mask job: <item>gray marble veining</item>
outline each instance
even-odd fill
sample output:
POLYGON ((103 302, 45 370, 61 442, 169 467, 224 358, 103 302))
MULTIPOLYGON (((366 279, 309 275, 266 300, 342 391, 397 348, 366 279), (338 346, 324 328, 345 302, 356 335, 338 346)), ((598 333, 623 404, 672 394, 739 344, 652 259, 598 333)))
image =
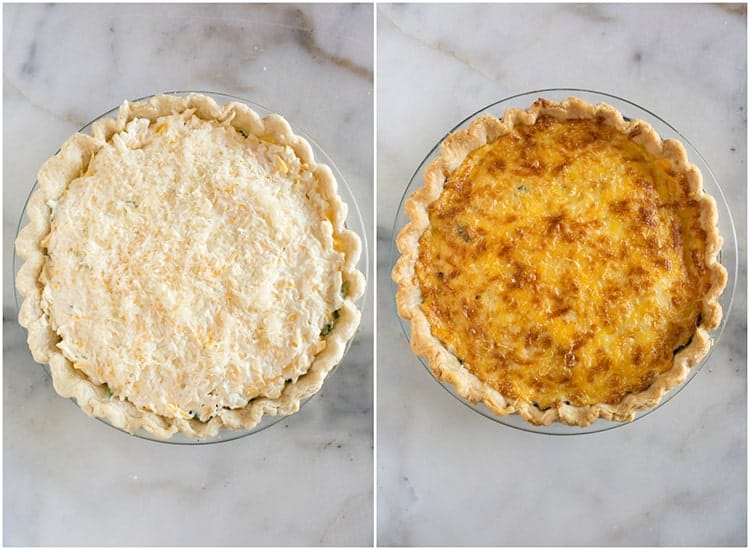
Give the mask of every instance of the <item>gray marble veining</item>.
POLYGON ((576 545, 746 545, 746 475, 747 425, 746 328, 746 9, 744 5, 707 5, 397 4, 378 6, 378 271, 380 284, 378 298, 378 540, 380 545, 576 545), (486 105, 514 94, 550 87, 586 88, 612 93, 648 108, 676 126, 706 158, 728 198, 738 235, 740 267, 734 306, 724 335, 707 365, 680 394, 662 408, 631 425, 593 435, 560 438, 520 432, 484 419, 448 395, 413 356, 397 322, 389 280, 392 225, 403 190, 422 159, 452 126, 486 105))
POLYGON ((362 327, 343 365, 301 412, 256 435, 230 443, 203 447, 173 447, 128 437, 82 415, 74 404, 56 396, 43 370, 33 363, 15 319, 11 264, 15 225, 38 168, 66 137, 95 116, 123 101, 165 90, 198 89, 226 92, 251 99, 286 115, 331 154, 360 203, 371 251, 376 248, 378 284, 378 537, 381 545, 746 545, 746 187, 746 9, 744 5, 379 5, 378 10, 378 75, 372 71, 372 5, 131 5, 10 5, 4 7, 4 450, 4 542, 9 545, 369 545, 372 540, 372 283, 362 327), (651 416, 614 431, 582 437, 552 438, 507 429, 477 415, 445 393, 411 354, 396 319, 389 278, 391 229, 401 195, 416 166, 451 126, 484 105, 515 93, 556 86, 598 89, 631 99, 676 125, 708 161, 730 202, 738 236, 740 265, 735 302, 728 327, 709 363, 676 398, 651 416), (378 242, 372 236, 372 83, 378 85, 378 242))
POLYGON ((284 115, 313 138, 335 161, 360 205, 370 246, 373 222, 372 5, 186 5, 172 4, 44 5, 4 5, 4 240, 4 543, 8 545, 209 545, 371 546, 373 538, 372 273, 363 324, 345 360, 330 377, 322 390, 299 412, 264 431, 237 441, 201 447, 178 447, 131 438, 83 415, 73 403, 57 396, 42 368, 34 363, 25 344, 25 332, 17 325, 12 282, 12 245, 18 219, 39 167, 69 135, 98 115, 126 100, 169 90, 209 90, 247 98, 284 115))

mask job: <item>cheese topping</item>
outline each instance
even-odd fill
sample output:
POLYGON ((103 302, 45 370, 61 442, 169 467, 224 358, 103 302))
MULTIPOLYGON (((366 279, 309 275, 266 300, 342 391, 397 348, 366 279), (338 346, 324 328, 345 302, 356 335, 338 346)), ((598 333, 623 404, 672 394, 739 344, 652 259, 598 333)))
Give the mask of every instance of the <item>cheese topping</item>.
POLYGON ((513 131, 470 153, 448 179, 440 197, 428 207, 430 225, 421 237, 415 271, 422 296, 422 308, 432 332, 472 373, 510 399, 536 403, 541 410, 567 403, 577 406, 619 402, 626 394, 647 389, 658 374, 671 369, 675 352, 688 343, 700 318, 700 298, 712 285, 704 263, 706 234, 701 225, 701 206, 689 196, 685 175, 672 169, 669 159, 656 158, 626 135, 596 120, 559 120, 541 115, 533 126, 517 125, 513 131))
POLYGON ((50 233, 43 243, 48 252, 42 274, 42 305, 61 340, 57 346, 72 363, 96 384, 106 384, 115 397, 128 400, 139 408, 169 417, 207 419, 223 408, 242 408, 255 396, 278 397, 287 381, 296 381, 326 345, 321 332, 334 321, 342 300, 342 271, 345 255, 334 247, 332 222, 326 219, 327 199, 319 190, 313 173, 291 148, 244 136, 228 123, 202 120, 190 110, 153 121, 135 118, 96 153, 84 174, 72 181, 53 209, 50 233))

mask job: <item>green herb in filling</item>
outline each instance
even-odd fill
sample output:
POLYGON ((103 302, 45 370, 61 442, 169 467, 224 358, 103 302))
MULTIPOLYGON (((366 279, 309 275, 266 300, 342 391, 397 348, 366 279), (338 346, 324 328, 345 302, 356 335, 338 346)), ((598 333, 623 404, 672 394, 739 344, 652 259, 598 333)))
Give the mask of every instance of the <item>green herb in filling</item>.
POLYGON ((332 314, 332 320, 326 324, 323 328, 320 333, 321 337, 327 336, 331 331, 334 328, 336 320, 339 318, 340 314, 339 310, 335 310, 332 314))

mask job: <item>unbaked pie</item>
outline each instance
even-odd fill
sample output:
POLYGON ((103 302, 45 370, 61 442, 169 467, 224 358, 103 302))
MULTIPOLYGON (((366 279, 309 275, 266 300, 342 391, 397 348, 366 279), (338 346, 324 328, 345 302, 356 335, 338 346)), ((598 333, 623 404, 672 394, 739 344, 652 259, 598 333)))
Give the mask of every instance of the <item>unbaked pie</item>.
POLYGON ((121 106, 115 117, 95 122, 91 135, 74 134, 38 172, 38 186, 26 208, 30 221, 17 236, 17 252, 25 261, 17 276, 17 288, 24 298, 18 320, 28 331, 29 346, 36 361, 49 364, 55 388, 62 396, 74 398, 83 410, 131 433, 142 428, 163 439, 177 432, 202 438, 216 435, 220 429, 250 429, 264 416, 295 413, 301 401, 318 391, 330 370, 338 363, 361 318, 355 302, 364 292, 364 276, 355 268, 361 251, 359 236, 345 227, 347 208, 338 195, 336 181, 328 167, 315 161, 311 147, 280 115, 261 117, 239 101, 220 106, 206 95, 161 95, 121 106))
POLYGON ((425 185, 407 199, 405 207, 410 219, 396 239, 400 255, 393 270, 399 315, 411 322, 411 345, 439 379, 454 385, 458 394, 470 402, 483 402, 497 415, 518 414, 535 425, 557 422, 585 426, 600 418, 629 422, 638 410, 656 406, 665 392, 684 381, 691 367, 707 354, 711 343, 708 332, 718 326, 723 312, 717 300, 727 282, 727 272, 717 260, 721 245, 714 199, 703 192, 701 175, 677 140, 662 140, 646 122, 626 119, 608 104, 592 105, 574 97, 558 103, 539 98, 528 110, 508 109, 501 119, 486 114, 442 141, 440 156, 425 169, 425 185))

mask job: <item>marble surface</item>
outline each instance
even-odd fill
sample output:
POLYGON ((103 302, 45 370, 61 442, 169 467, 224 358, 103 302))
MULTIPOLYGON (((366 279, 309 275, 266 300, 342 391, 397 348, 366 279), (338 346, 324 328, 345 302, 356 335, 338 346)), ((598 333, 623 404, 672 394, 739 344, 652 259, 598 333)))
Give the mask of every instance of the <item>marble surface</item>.
POLYGON ((575 545, 746 545, 746 404, 746 14, 744 6, 659 5, 382 5, 377 8, 378 241, 377 508, 379 545, 393 545, 575 545), (437 141, 458 122, 489 103, 522 92, 551 87, 579 87, 610 92, 642 104, 679 128, 708 160, 731 203, 739 241, 741 266, 735 302, 726 332, 710 360, 687 387, 664 407, 632 424, 603 433, 572 437, 545 436, 510 429, 476 414, 445 392, 411 354, 396 319, 389 281, 391 230, 400 197, 415 169, 437 141))
POLYGON ((219 445, 182 447, 153 443, 125 435, 83 415, 71 401, 57 397, 41 368, 34 363, 25 345, 25 332, 17 325, 12 282, 12 243, 21 209, 40 165, 71 134, 94 117, 126 100, 168 90, 210 90, 244 97, 280 112, 309 134, 333 157, 361 206, 371 246, 373 219, 372 5, 50 5, 4 5, 4 251, 4 545, 148 545, 371 546, 373 539, 372 287, 368 294, 364 321, 349 354, 318 395, 297 414, 256 435, 219 445))

